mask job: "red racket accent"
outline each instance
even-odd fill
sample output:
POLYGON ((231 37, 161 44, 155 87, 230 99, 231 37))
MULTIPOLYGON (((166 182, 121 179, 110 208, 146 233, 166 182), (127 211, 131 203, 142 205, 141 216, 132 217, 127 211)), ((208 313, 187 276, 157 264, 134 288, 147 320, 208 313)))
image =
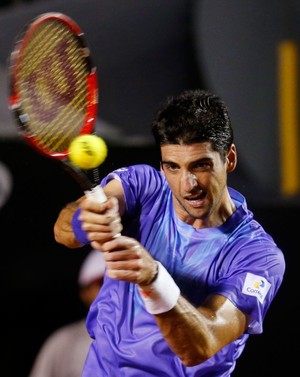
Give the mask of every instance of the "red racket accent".
POLYGON ((36 149, 45 155, 58 159, 67 159, 69 144, 77 135, 93 133, 97 114, 98 96, 98 81, 96 68, 92 63, 89 50, 84 40, 84 34, 78 25, 69 17, 60 13, 46 13, 35 18, 18 39, 11 55, 10 62, 10 92, 8 104, 17 120, 19 128, 24 138, 36 149))
POLYGON ((80 134, 93 134, 97 114, 98 96, 98 80, 96 67, 92 63, 89 49, 85 43, 84 34, 78 24, 69 17, 61 13, 50 12, 38 16, 28 25, 17 39, 10 57, 9 75, 10 81, 8 105, 15 118, 20 133, 30 146, 42 154, 60 161, 66 169, 77 181, 87 195, 91 195, 98 200, 102 202, 106 200, 104 192, 99 185, 99 173, 98 168, 85 171, 72 165, 68 157, 71 141, 80 134))

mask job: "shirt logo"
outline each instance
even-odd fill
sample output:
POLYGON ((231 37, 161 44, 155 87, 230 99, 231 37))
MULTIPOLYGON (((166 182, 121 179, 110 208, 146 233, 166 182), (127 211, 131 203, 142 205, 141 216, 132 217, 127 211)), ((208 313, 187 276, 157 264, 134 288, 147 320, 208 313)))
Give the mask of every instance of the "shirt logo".
POLYGON ((243 286, 242 293, 243 293, 250 296, 256 296, 260 303, 264 303, 263 302, 271 286, 271 284, 264 278, 260 276, 252 274, 253 273, 247 273, 245 281, 243 286))

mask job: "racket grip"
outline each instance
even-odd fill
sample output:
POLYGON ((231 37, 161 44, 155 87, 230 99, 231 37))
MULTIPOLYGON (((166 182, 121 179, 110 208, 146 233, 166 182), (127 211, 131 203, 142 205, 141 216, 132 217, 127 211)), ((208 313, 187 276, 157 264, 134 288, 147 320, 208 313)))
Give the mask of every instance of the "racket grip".
MULTIPOLYGON (((107 198, 102 187, 98 185, 99 186, 94 187, 90 190, 86 190, 85 193, 85 194, 87 197, 88 198, 99 201, 101 203, 105 202, 107 199, 107 198)), ((114 238, 118 237, 122 234, 120 233, 114 235, 113 239, 114 238)))
POLYGON ((98 185, 99 186, 94 187, 90 190, 86 190, 85 193, 86 196, 91 199, 99 201, 101 203, 105 202, 107 199, 107 198, 102 187, 98 185))

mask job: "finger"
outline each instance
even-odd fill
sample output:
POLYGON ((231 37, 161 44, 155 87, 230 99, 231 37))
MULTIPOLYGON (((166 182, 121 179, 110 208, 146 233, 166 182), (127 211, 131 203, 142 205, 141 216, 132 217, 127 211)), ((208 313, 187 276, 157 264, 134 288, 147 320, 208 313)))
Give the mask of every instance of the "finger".
POLYGON ((139 274, 138 271, 132 270, 121 270, 107 269, 106 271, 106 275, 110 278, 118 280, 121 280, 134 283, 137 283, 139 274))
POLYGON ((108 252, 120 250, 125 251, 131 250, 131 252, 136 248, 140 245, 139 244, 135 239, 123 236, 119 236, 110 240, 104 244, 103 245, 103 249, 108 252))
POLYGON ((102 244, 97 241, 92 241, 91 243, 91 247, 94 249, 99 250, 101 252, 103 252, 102 248, 102 244))
POLYGON ((100 213, 104 213, 106 211, 110 208, 107 201, 105 202, 100 202, 94 199, 88 197, 82 201, 79 206, 82 210, 86 210, 92 212, 100 213))
POLYGON ((80 221, 89 223, 102 224, 107 225, 114 222, 119 223, 121 222, 121 219, 118 213, 114 212, 111 212, 111 210, 107 208, 105 212, 94 212, 89 210, 81 209, 78 218, 80 221))
POLYGON ((114 213, 118 213, 119 215, 119 204, 117 198, 113 197, 109 197, 107 201, 106 205, 107 203, 107 208, 108 208, 110 212, 114 213))

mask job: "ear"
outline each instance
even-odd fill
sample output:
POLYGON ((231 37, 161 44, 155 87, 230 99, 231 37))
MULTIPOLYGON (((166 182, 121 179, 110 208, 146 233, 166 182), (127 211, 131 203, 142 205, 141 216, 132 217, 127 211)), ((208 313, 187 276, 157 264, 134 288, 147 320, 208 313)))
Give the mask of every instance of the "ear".
POLYGON ((237 155, 236 148, 234 144, 232 144, 226 158, 227 168, 227 172, 229 173, 235 170, 237 163, 237 155))

